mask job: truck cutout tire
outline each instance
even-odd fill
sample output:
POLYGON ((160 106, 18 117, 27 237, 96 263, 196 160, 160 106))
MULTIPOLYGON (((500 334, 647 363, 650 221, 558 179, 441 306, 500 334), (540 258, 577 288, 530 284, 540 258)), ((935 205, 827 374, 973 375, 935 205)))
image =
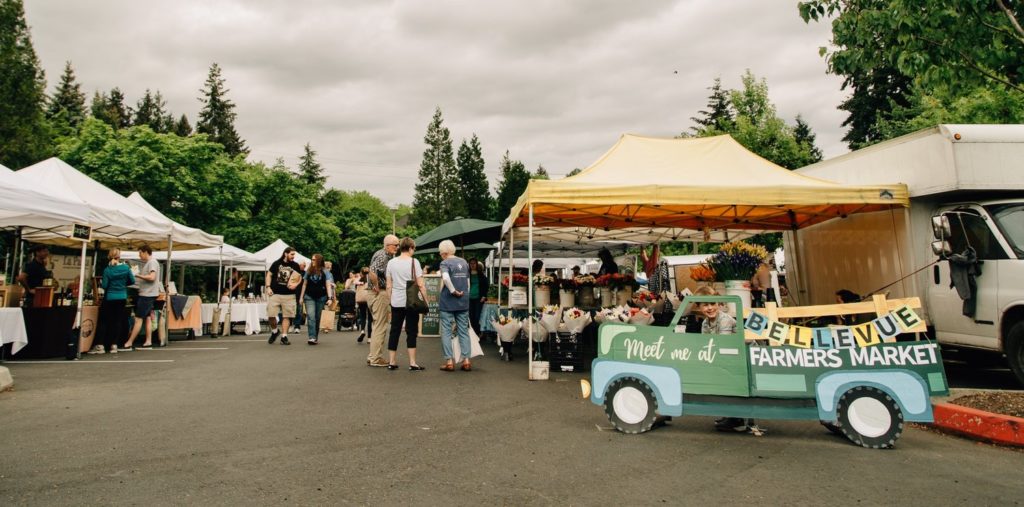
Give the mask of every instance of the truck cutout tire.
POLYGON ((840 397, 837 405, 838 427, 850 441, 863 447, 880 449, 893 447, 897 439, 901 436, 904 424, 903 412, 893 398, 886 393, 876 388, 868 386, 858 386, 847 391, 840 397))
POLYGON ((840 436, 844 436, 842 431, 839 426, 833 423, 827 421, 821 420, 820 424, 833 434, 840 436))
POLYGON ((614 381, 607 390, 604 406, 606 414, 615 428, 623 433, 634 434, 643 433, 651 429, 656 419, 657 401, 651 388, 645 383, 633 377, 625 377, 614 381))
POLYGON ((1024 384, 1024 322, 1018 322, 1011 327, 1007 335, 1006 340, 1005 351, 1010 368, 1014 374, 1019 383, 1024 384))

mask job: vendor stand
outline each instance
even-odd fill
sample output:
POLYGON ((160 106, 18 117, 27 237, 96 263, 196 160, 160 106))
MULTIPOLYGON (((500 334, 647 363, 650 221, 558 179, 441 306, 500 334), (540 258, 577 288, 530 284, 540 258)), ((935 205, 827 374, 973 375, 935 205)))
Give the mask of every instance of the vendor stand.
MULTIPOLYGON (((796 174, 753 154, 727 135, 704 138, 672 139, 624 135, 606 154, 579 174, 558 180, 531 180, 505 221, 503 231, 510 264, 514 259, 512 246, 516 240, 527 242, 527 257, 532 264, 535 242, 558 243, 567 247, 631 243, 641 245, 672 241, 728 241, 760 232, 793 231, 828 220, 854 214, 909 206, 906 185, 848 186, 796 174)), ((533 310, 533 295, 530 289, 528 307, 533 310)))

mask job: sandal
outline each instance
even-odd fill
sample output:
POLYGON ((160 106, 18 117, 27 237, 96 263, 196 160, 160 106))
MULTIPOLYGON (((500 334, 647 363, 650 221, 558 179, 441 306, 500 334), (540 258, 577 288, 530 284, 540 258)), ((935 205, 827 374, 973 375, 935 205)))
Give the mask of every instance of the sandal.
POLYGON ((472 367, 470 362, 467 361, 462 363, 461 368, 462 371, 467 371, 467 372, 471 371, 472 367))
POLYGON ((410 371, 420 371, 425 370, 425 368, 421 366, 417 365, 410 365, 409 368, 410 371))
POLYGON ((388 364, 387 367, 388 370, 396 370, 398 369, 398 365, 396 364, 388 364))
POLYGON ((450 371, 448 372, 454 371, 454 364, 452 363, 444 363, 440 368, 440 370, 445 371, 450 371))

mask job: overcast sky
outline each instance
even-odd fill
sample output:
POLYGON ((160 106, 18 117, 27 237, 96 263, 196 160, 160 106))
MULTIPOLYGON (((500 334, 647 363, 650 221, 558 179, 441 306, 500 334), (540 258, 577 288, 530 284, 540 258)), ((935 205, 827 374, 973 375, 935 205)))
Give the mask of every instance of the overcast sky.
POLYGON ((481 141, 492 187, 496 185, 497 166, 505 150, 533 171, 540 163, 556 178, 593 162, 624 133, 671 137, 692 126, 690 118, 707 103, 708 88, 719 75, 727 88, 738 87, 745 68, 767 79, 771 99, 787 122, 799 114, 812 126, 827 157, 844 153, 841 79, 828 74, 817 49, 829 40, 828 24, 804 24, 791 0, 567 1, 520 0, 513 2, 468 1, 204 0, 26 0, 25 9, 37 53, 45 69, 50 92, 56 86, 65 61, 70 60, 87 96, 119 86, 133 106, 147 88, 161 91, 174 115, 187 114, 193 126, 200 106, 197 99, 211 63, 218 62, 237 109, 237 129, 251 150, 251 158, 270 162, 281 156, 293 168, 306 142, 311 143, 335 188, 370 191, 391 205, 410 202, 424 146, 422 140, 435 107, 441 108, 456 151, 461 140, 477 133, 481 141))

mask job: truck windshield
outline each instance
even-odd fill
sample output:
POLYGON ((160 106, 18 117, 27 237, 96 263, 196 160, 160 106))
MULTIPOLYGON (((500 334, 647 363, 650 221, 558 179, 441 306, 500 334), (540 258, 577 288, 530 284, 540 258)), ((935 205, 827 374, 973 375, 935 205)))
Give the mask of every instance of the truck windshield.
POLYGON ((1024 203, 1010 203, 986 206, 988 211, 994 219, 999 229, 1013 250, 1018 259, 1024 258, 1024 203))

